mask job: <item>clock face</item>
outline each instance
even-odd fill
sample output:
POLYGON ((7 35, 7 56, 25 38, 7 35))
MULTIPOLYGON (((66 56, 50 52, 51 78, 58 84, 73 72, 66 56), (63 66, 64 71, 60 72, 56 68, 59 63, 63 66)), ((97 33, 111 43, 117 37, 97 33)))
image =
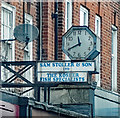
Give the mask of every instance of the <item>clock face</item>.
POLYGON ((68 57, 73 60, 82 60, 93 59, 100 53, 99 49, 100 51, 100 45, 99 41, 100 42, 94 33, 86 26, 73 26, 63 35, 62 39, 63 38, 62 46, 63 50, 68 57))
POLYGON ((66 37, 66 50, 70 56, 71 56, 75 59, 83 59, 93 50, 94 46, 94 38, 85 30, 76 30, 72 32, 66 37))

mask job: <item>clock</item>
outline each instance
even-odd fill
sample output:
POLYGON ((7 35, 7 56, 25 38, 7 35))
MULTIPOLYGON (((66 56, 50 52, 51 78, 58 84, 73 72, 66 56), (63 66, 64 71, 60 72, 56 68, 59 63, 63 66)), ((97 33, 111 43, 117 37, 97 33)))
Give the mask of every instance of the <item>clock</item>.
POLYGON ((73 26, 63 35, 62 44, 62 48, 64 53, 72 60, 92 60, 96 57, 97 57, 100 52, 100 41, 98 37, 86 26, 73 26))

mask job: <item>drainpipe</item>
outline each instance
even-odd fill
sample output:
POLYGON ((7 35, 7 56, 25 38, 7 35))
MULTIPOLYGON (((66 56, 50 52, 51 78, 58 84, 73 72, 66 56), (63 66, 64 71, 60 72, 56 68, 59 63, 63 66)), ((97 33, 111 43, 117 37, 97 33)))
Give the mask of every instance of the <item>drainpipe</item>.
MULTIPOLYGON (((37 3, 39 4, 39 22, 38 26, 39 32, 39 37, 37 43, 38 43, 37 52, 37 61, 41 61, 42 59, 42 2, 37 3)), ((40 102, 40 87, 36 87, 35 90, 35 97, 38 102, 40 102)), ((37 80, 36 79, 36 81, 37 81, 37 80)))
MULTIPOLYGON (((42 2, 39 2, 39 15, 40 13, 39 17, 40 21, 39 22, 39 40, 38 53, 38 58, 41 62, 42 60, 42 2)), ((37 101, 40 102, 40 87, 38 87, 38 96, 37 101)))
POLYGON ((23 0, 23 25, 25 22, 25 2, 23 0))
POLYGON ((39 37, 37 41, 38 46, 37 47, 37 60, 41 61, 42 59, 42 2, 37 3, 39 4, 38 8, 39 6, 39 21, 37 22, 39 22, 38 26, 39 32, 39 37))
POLYGON ((55 20, 55 25, 54 29, 55 33, 55 45, 54 49, 55 51, 55 55, 54 59, 57 60, 58 60, 58 2, 55 2, 55 13, 53 14, 52 12, 52 18, 56 19, 55 20))
POLYGON ((38 60, 40 60, 41 62, 42 58, 42 2, 39 2, 39 15, 40 13, 39 17, 39 21, 40 19, 39 24, 39 42, 37 43, 39 43, 38 47, 39 45, 38 50, 38 60))

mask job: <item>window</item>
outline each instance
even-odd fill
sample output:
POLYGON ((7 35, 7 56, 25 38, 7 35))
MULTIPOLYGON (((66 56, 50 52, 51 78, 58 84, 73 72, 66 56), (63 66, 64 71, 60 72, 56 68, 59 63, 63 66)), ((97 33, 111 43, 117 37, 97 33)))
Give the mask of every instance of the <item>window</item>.
POLYGON ((70 0, 66 0, 66 4, 65 17, 65 31, 67 31, 72 25, 72 2, 70 0))
POLYGON ((97 14, 95 17, 95 33, 99 38, 100 36, 100 35, 101 31, 100 33, 101 27, 101 19, 97 14))
POLYGON ((82 25, 88 26, 88 10, 84 7, 81 5, 80 8, 80 26, 84 26, 82 25))
MULTIPOLYGON (((99 38, 100 38, 101 28, 101 19, 97 14, 95 17, 95 33, 98 37, 99 38)), ((97 86, 100 86, 100 53, 98 57, 96 57, 96 61, 99 74, 96 74, 95 76, 97 84, 97 86)))
MULTIPOLYGON (((1 39, 4 40, 4 39, 7 40, 15 38, 13 36, 13 31, 15 27, 15 7, 4 2, 2 2, 1 7, 1 39)), ((2 61, 14 61, 15 59, 15 42, 5 41, 7 42, 1 42, 1 52, 0 56, 2 61)), ((9 71, 4 68, 1 68, 2 72, 1 75, 2 73, 2 79, 5 80, 10 76, 10 75, 9 71)))
MULTIPOLYGON (((32 50, 32 42, 29 42, 27 46, 25 47, 24 52, 24 61, 32 61, 32 53, 33 55, 32 50)), ((24 77, 30 81, 32 82, 32 76, 33 78, 32 73, 33 75, 32 71, 32 68, 28 70, 24 73, 24 77)), ((31 24, 32 26, 32 16, 28 14, 25 14, 25 23, 27 24, 31 24)), ((28 92, 23 95, 29 96, 32 96, 32 92, 28 92)), ((26 90, 25 88, 24 90, 26 90)))
MULTIPOLYGON (((1 17, 1 39, 12 39, 13 37, 13 31, 15 27, 15 8, 12 6, 6 3, 2 2, 1 17)), ((2 42, 1 46, 2 45, 1 55, 2 57, 3 62, 4 61, 9 61, 14 60, 15 57, 14 52, 15 52, 14 49, 14 42, 2 42)))
POLYGON ((112 71, 111 75, 112 81, 111 85, 112 83, 112 89, 113 91, 117 91, 117 28, 114 26, 112 26, 112 38, 111 43, 112 41, 111 46, 111 53, 112 67, 111 65, 112 70, 111 73, 112 71))
MULTIPOLYGON (((65 7, 66 8, 65 11, 65 31, 67 31, 72 25, 72 2, 70 0, 66 0, 65 7)), ((66 54, 65 58, 66 60, 70 60, 68 56, 66 54)))
MULTIPOLYGON (((27 61, 32 61, 32 42, 29 42, 27 46, 25 47, 24 52, 24 60, 27 61)), ((31 24, 32 26, 32 16, 27 14, 25 14, 25 23, 27 24, 31 24)))

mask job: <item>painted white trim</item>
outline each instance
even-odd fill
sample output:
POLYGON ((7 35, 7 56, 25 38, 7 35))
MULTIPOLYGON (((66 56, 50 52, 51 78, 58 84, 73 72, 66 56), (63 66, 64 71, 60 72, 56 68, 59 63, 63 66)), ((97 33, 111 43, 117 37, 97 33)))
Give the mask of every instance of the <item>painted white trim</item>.
MULTIPOLYGON (((100 39, 101 29, 101 20, 99 16, 97 14, 95 17, 95 33, 100 39)), ((100 79, 101 81, 100 75, 101 71, 100 73, 100 67, 101 63, 100 58, 101 60, 101 55, 99 54, 100 55, 96 57, 96 64, 97 62, 98 70, 99 74, 96 74, 95 77, 97 84, 97 86, 101 87, 100 86, 100 79)))
POLYGON ((80 26, 84 26, 82 25, 88 26, 88 10, 84 7, 81 5, 80 6, 80 26), (86 13, 86 18, 85 16, 86 13), (84 19, 85 18, 87 19, 84 19), (85 21, 85 22, 84 23, 84 21, 85 21))
POLYGON ((116 28, 113 24, 112 26, 112 32, 113 38, 112 36, 113 40, 112 43, 114 43, 110 46, 113 46, 113 52, 111 53, 112 63, 112 74, 111 75, 112 79, 111 77, 112 81, 112 91, 117 91, 117 26, 116 28))
MULTIPOLYGON (((29 45, 30 51, 30 61, 32 61, 33 57, 33 53, 32 49, 33 45, 33 42, 29 42, 28 47, 29 45)), ((34 23, 31 21, 33 21, 33 17, 30 15, 26 13, 25 14, 25 19, 28 19, 29 20, 31 25, 34 23)), ((26 48, 25 49, 26 51, 26 48)))
POLYGON ((31 21, 33 21, 33 17, 30 15, 26 13, 25 14, 25 19, 28 19, 29 20, 31 25, 34 23, 31 21))
POLYGON ((72 1, 70 0, 66 0, 65 5, 65 31, 67 31, 72 25, 72 1), (68 5, 69 3, 69 10, 68 8, 67 4, 68 5), (69 11, 69 12, 68 13, 68 11, 69 11), (67 18, 67 16, 68 16, 68 17, 67 18))
POLYGON ((11 11, 15 11, 14 10, 16 11, 16 7, 11 5, 12 4, 9 4, 3 1, 1 1, 2 3, 1 2, 1 7, 3 7, 11 11))
MULTIPOLYGON (((15 20, 16 10, 15 6, 13 6, 9 4, 5 3, 7 2, 2 1, 1 6, 2 7, 12 12, 13 14, 13 31, 15 27, 15 20)), ((16 60, 15 59, 15 42, 13 42, 15 41, 11 42, 12 48, 12 58, 13 56, 12 61, 16 60)), ((12 38, 14 39, 14 35, 12 38)))
MULTIPOLYGON (((24 51, 28 51, 29 57, 30 55, 30 60, 26 60, 28 61, 32 61, 33 59, 33 49, 32 51, 33 47, 33 42, 29 42, 28 45, 28 49, 26 48, 25 47, 24 51)), ((29 81, 33 82, 33 74, 32 69, 31 67, 29 71, 28 69, 28 73, 27 71, 26 74, 30 74, 26 76, 28 77, 29 81)), ((26 13, 25 14, 25 21, 27 20, 31 22, 28 24, 31 24, 32 26, 33 22, 33 17, 30 15, 26 13)), ((31 91, 26 93, 23 95, 30 97, 31 96, 32 98, 33 94, 32 95, 33 91, 31 91)), ((26 90, 26 89, 27 88, 23 89, 26 90)), ((25 23, 26 23, 27 22, 25 22, 25 23)))
MULTIPOLYGON (((72 1, 70 0, 66 0, 65 3, 65 32, 67 32, 67 31, 72 25, 72 1), (69 10, 68 8, 67 4, 68 5, 69 3, 69 10), (69 12, 68 13, 68 11, 69 11, 69 12)), ((66 60, 70 60, 70 59, 66 54, 65 57, 66 60)))
MULTIPOLYGON (((3 8, 9 11, 11 11, 13 16, 12 16, 12 20, 13 20, 13 26, 12 27, 13 29, 12 30, 14 30, 15 27, 15 16, 16 16, 16 9, 15 6, 12 6, 12 5, 6 3, 7 2, 1 1, 1 8, 3 8)), ((9 61, 15 61, 15 42, 14 41, 13 42, 9 42, 10 45, 11 45, 12 48, 12 51, 11 51, 12 55, 11 56, 12 58, 11 59, 8 59, 9 61)), ((3 80, 4 78, 2 78, 2 77, 5 77, 5 74, 4 71, 6 71, 7 74, 7 77, 10 77, 11 76, 11 73, 10 74, 8 70, 4 70, 5 68, 4 67, 1 67, 1 77, 3 80)), ((14 36, 10 37, 14 39, 14 36)), ((2 12, 1 12, 1 17, 2 17, 2 12)), ((2 38, 2 34, 1 34, 1 38, 2 38)), ((5 80, 9 78, 5 78, 5 80)), ((12 67, 14 69, 15 67, 12 67)), ((12 90, 12 87, 11 90, 12 90)), ((2 20, 1 21, 2 22, 2 20)), ((1 24, 2 25, 2 23, 1 24)), ((2 45, 2 43, 1 44, 2 45)), ((2 51, 2 50, 1 50, 2 51)), ((2 53, 2 52, 1 52, 2 53)))
POLYGON ((101 19, 97 14, 95 17, 95 34, 99 37, 100 37, 101 31, 101 19), (98 25, 99 28, 97 28, 98 25), (97 22, 98 20, 98 24, 97 22), (97 32, 97 30, 98 30, 98 31, 97 32))

